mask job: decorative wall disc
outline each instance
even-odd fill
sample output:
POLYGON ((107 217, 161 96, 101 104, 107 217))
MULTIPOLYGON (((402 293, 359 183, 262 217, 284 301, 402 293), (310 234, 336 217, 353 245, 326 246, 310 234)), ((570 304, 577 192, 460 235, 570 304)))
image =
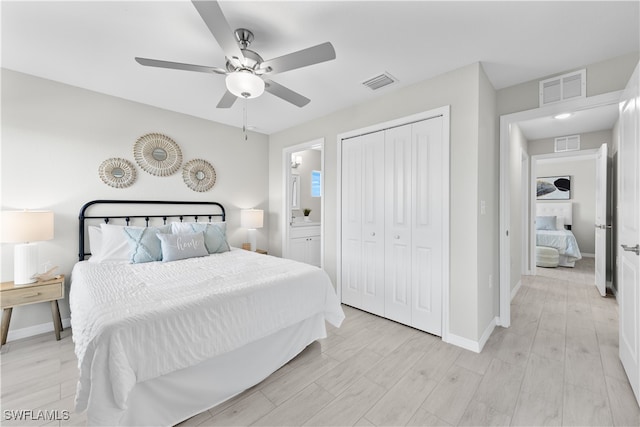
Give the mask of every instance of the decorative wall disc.
POLYGON ((134 165, 127 160, 120 158, 110 158, 101 163, 98 169, 99 176, 104 183, 115 188, 124 188, 130 186, 136 180, 136 171, 134 165))
POLYGON ((215 170, 209 162, 201 159, 195 159, 186 163, 183 169, 183 179, 186 185, 191 189, 198 192, 205 192, 212 188, 216 180, 216 175, 215 170))
POLYGON ((134 157, 139 166, 145 171, 153 175, 160 176, 169 176, 176 172, 182 164, 182 154, 180 148, 172 139, 165 135, 157 133, 149 133, 139 138, 134 145, 134 157))

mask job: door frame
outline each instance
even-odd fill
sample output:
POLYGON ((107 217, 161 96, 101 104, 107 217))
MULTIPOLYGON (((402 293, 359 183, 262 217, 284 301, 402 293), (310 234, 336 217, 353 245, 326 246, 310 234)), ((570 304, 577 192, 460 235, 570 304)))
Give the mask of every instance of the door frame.
POLYGON ((336 191, 336 289, 339 300, 342 301, 342 266, 341 262, 342 250, 341 244, 342 240, 342 226, 341 222, 342 202, 342 148, 343 140, 358 136, 433 118, 443 117, 443 128, 442 139, 444 144, 443 151, 444 160, 442 185, 443 191, 443 228, 449 231, 443 235, 442 251, 444 268, 443 267, 442 306, 442 337, 443 342, 449 342, 449 330, 450 272, 450 155, 450 105, 445 106, 384 122, 337 134, 336 191))
POLYGON ((293 153, 313 149, 319 149, 321 153, 320 157, 321 163, 321 219, 320 231, 321 245, 321 268, 324 269, 325 227, 325 139, 323 138, 316 139, 290 146, 284 147, 282 152, 283 170, 282 181, 284 192, 282 211, 283 213, 281 221, 282 233, 282 258, 288 258, 290 250, 289 246, 290 234, 290 217, 291 217, 289 184, 292 175, 291 170, 291 157, 293 153))
MULTIPOLYGON (((509 161, 510 157, 510 133, 511 125, 524 121, 558 114, 564 112, 574 112, 618 103, 623 91, 616 91, 599 95, 573 100, 538 108, 500 116, 500 182, 499 186, 500 196, 500 282, 500 305, 499 326, 509 327, 511 320, 510 310, 511 298, 510 282, 512 273, 510 267, 511 245, 509 234, 511 228, 510 219, 511 203, 509 191, 510 175, 509 161)), ((513 248, 520 251, 522 248, 513 248)))
MULTIPOLYGON (((531 175, 529 183, 531 189, 530 193, 530 218, 535 218, 536 214, 536 207, 537 201, 535 189, 536 189, 536 182, 538 162, 546 160, 556 162, 588 160, 593 160, 595 163, 597 159, 598 149, 588 149, 576 151, 557 153, 549 153, 531 156, 531 175)), ((537 268, 535 262, 535 227, 533 227, 533 220, 529 224, 529 232, 531 236, 531 243, 529 248, 531 256, 530 258, 531 266, 531 275, 536 275, 537 268)))

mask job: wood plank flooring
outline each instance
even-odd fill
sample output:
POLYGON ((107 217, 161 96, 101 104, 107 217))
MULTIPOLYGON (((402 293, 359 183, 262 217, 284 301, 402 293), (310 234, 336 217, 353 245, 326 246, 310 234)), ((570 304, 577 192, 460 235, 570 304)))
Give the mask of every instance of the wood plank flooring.
MULTIPOLYGON (((301 354, 267 379, 233 399, 183 422, 180 426, 305 425, 315 426, 388 425, 428 426, 441 425, 499 425, 640 426, 640 412, 618 358, 617 305, 613 297, 601 298, 593 285, 593 260, 579 261, 575 269, 538 269, 538 276, 524 276, 522 287, 512 303, 512 328, 496 328, 482 353, 476 354, 444 343, 438 338, 349 307, 344 307, 347 317, 341 329, 330 328, 328 338, 312 344, 301 354)), ((61 341, 55 341, 52 333, 8 343, 1 351, 1 425, 85 425, 85 415, 72 413, 77 370, 70 333, 67 328, 61 341), (69 420, 40 420, 28 423, 8 419, 6 411, 20 409, 69 411, 69 420)))

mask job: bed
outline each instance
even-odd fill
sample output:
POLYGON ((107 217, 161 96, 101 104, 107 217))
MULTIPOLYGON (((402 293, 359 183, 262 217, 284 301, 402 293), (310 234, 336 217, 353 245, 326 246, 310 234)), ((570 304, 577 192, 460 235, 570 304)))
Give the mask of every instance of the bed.
POLYGON ((76 412, 87 411, 89 425, 172 425, 219 404, 263 380, 294 357, 313 341, 326 337, 325 320, 338 327, 345 317, 330 280, 324 271, 310 265, 226 246, 216 252, 172 261, 140 261, 134 257, 154 255, 152 245, 139 251, 141 237, 153 235, 161 241, 161 252, 168 257, 173 256, 165 241, 176 242, 187 251, 204 242, 208 251, 212 247, 206 233, 214 229, 218 239, 226 225, 224 208, 216 202, 101 201, 88 202, 81 210, 79 218, 79 260, 72 272, 70 298, 73 339, 80 372, 76 395, 76 412), (105 254, 114 227, 120 227, 137 238, 128 240, 130 261, 105 254), (165 212, 176 207, 200 210, 191 216, 165 212), (189 234, 175 232, 186 226, 208 230, 189 234), (132 209, 133 214, 111 213, 114 207, 132 209), (89 211, 107 207, 108 214, 89 215, 89 211), (101 221, 99 233, 89 221, 101 221), (139 213, 142 207, 152 212, 139 213))
POLYGON ((569 202, 542 202, 538 201, 536 204, 536 247, 548 247, 556 249, 559 255, 558 266, 567 267, 574 267, 576 261, 582 258, 576 239, 571 230, 572 224, 572 204, 569 202))

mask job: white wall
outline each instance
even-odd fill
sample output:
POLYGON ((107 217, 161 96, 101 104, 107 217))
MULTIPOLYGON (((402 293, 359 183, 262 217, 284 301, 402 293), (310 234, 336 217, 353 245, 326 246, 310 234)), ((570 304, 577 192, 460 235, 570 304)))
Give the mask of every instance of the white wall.
MULTIPOLYGON (((580 144, 580 150, 599 149, 602 144, 606 143, 611 151, 612 129, 579 134, 581 139, 580 144)), ((530 155, 550 154, 554 154, 554 138, 549 138, 529 141, 528 144, 527 149, 530 155)), ((566 135, 557 135, 561 137, 566 135)))
MULTIPOLYGON (((60 266, 60 272, 67 275, 67 289, 72 266, 77 260, 77 220, 79 209, 85 202, 95 199, 200 200, 221 202, 227 209, 230 244, 238 246, 246 239, 246 231, 239 228, 239 209, 253 207, 267 210, 268 182, 268 136, 251 132, 248 141, 243 141, 240 129, 177 113, 2 69, 2 132, 1 171, 2 209, 40 208, 53 210, 55 215, 55 239, 40 244, 41 260, 60 266), (182 150, 184 162, 198 157, 208 161, 216 168, 217 182, 209 192, 197 193, 187 188, 183 183, 180 171, 169 177, 156 177, 148 174, 136 166, 138 179, 130 188, 115 189, 106 185, 99 179, 97 170, 101 162, 112 157, 123 157, 135 164, 133 157, 133 145, 137 138, 149 132, 163 133, 174 139, 182 150)), ((51 321, 50 307, 47 303, 14 308, 10 331, 51 321)), ((10 281, 13 276, 13 245, 2 244, 1 281, 10 281)), ((266 249, 269 221, 265 218, 265 227, 257 232, 258 247, 266 249)), ((70 316, 66 298, 61 304, 62 318, 70 316)))
POLYGON ((595 217, 595 172, 596 160, 592 158, 582 159, 568 160, 560 162, 552 160, 538 160, 536 170, 538 177, 559 176, 571 175, 571 187, 570 194, 573 212, 573 220, 572 231, 576 238, 580 252, 587 254, 595 254, 595 235, 594 231, 595 217))
MULTIPOLYGON (((451 262, 450 277, 450 326, 453 334, 476 341, 479 329, 478 314, 478 196, 480 183, 478 184, 479 85, 481 66, 476 63, 423 82, 390 92, 383 90, 380 95, 373 95, 369 102, 348 108, 270 136, 269 165, 270 182, 269 197, 271 252, 277 254, 281 253, 280 241, 282 232, 277 225, 282 217, 282 199, 284 192, 282 181, 282 153, 284 148, 306 141, 325 137, 325 268, 335 284, 337 270, 336 257, 338 229, 337 200, 337 135, 342 133, 447 105, 451 105, 451 117, 450 156, 451 160, 450 251, 451 262)), ((497 187, 490 177, 482 187, 483 194, 497 194, 497 187)), ((497 246, 491 243, 491 239, 497 239, 497 233, 493 233, 482 246, 496 249, 496 253, 486 256, 498 259, 497 246)), ((491 123, 483 123, 483 126, 491 127, 491 123)), ((487 130, 487 139, 492 133, 487 130)))
POLYGON ((478 274, 477 278, 478 288, 478 337, 482 337, 487 327, 499 313, 499 211, 499 143, 497 135, 498 123, 496 112, 496 92, 481 66, 479 84, 479 119, 478 142, 478 195, 480 203, 485 202, 485 214, 480 213, 478 217, 478 274))
POLYGON ((640 56, 638 52, 631 53, 600 62, 579 67, 574 70, 560 70, 553 75, 542 77, 538 79, 502 89, 497 92, 497 107, 498 115, 502 115, 539 108, 539 81, 548 78, 585 68, 587 72, 587 80, 586 93, 588 97, 624 89, 626 84, 631 76, 640 56))

